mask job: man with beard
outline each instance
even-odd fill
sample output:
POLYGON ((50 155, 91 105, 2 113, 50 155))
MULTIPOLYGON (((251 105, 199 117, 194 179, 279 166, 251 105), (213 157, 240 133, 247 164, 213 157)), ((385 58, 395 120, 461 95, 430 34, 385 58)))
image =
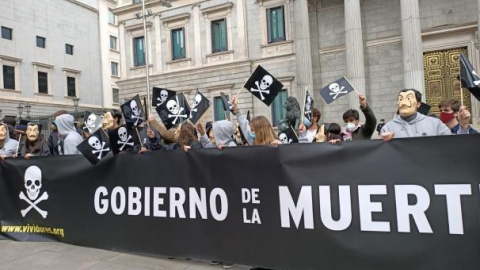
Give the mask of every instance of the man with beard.
POLYGON ((26 131, 26 138, 21 141, 19 147, 18 156, 28 159, 33 156, 43 156, 51 154, 48 143, 45 140, 43 134, 41 134, 41 126, 36 123, 28 123, 26 131))
POLYGON ((411 89, 405 89, 400 91, 397 97, 397 103, 399 114, 391 121, 384 125, 381 131, 381 136, 384 141, 389 141, 394 138, 429 136, 450 135, 452 134, 449 128, 438 119, 436 118, 426 116, 417 112, 417 97, 421 94, 417 90, 411 89))

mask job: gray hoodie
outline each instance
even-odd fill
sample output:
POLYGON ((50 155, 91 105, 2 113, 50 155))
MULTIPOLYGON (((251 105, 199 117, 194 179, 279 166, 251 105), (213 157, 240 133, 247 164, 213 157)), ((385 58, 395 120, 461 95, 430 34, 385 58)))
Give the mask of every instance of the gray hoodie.
POLYGON ((234 127, 232 123, 230 121, 226 120, 220 120, 222 121, 217 121, 212 124, 212 128, 216 144, 218 145, 222 145, 228 147, 232 147, 237 146, 232 137, 233 137, 234 131, 234 127))
POLYGON ((9 131, 9 129, 7 125, 3 123, 0 123, 0 125, 1 125, 5 126, 6 130, 6 135, 3 147, 1 148, 0 149, 0 155, 4 155, 8 157, 12 157, 15 153, 17 148, 18 143, 19 142, 15 140, 10 138, 9 131))
POLYGON ((398 115, 391 121, 385 124, 382 128, 381 133, 389 132, 394 133, 394 138, 416 137, 425 136, 430 136, 451 135, 450 129, 438 119, 433 117, 429 117, 419 113, 417 113, 416 118, 408 122, 404 120, 398 115))
POLYGON ((215 144, 212 143, 206 134, 200 137, 200 141, 204 148, 212 148, 222 145, 228 147, 233 147, 237 146, 233 139, 234 130, 234 126, 230 121, 226 120, 220 120, 222 121, 217 121, 212 124, 212 129, 215 140, 215 144))
POLYGON ((58 131, 62 138, 62 142, 59 142, 59 146, 63 145, 63 155, 68 155, 81 154, 77 147, 83 140, 76 130, 74 123, 74 116, 67 114, 62 114, 64 115, 57 116, 55 122, 57 126, 58 131))

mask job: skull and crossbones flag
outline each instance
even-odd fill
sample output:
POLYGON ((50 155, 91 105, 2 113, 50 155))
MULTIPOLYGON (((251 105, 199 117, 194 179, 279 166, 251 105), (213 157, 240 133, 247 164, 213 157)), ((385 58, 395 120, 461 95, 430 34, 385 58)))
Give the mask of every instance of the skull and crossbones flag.
POLYGON ((195 124, 208 109, 210 106, 210 102, 197 88, 196 96, 195 94, 194 100, 189 116, 190 121, 195 124))
POLYGON ((313 98, 309 93, 307 90, 305 97, 304 108, 304 115, 306 119, 307 119, 311 122, 313 118, 313 114, 314 102, 313 98))
POLYGON ((230 121, 230 110, 231 112, 233 107, 231 103, 228 97, 224 92, 220 92, 221 97, 222 101, 223 113, 225 115, 226 119, 230 121))
POLYGON ((460 72, 461 86, 467 88, 476 99, 480 101, 480 78, 479 76, 473 68, 471 64, 467 58, 464 54, 460 54, 460 72))
POLYGON ((156 108, 156 110, 162 121, 167 129, 169 129, 188 120, 190 115, 190 107, 183 93, 180 93, 175 96, 169 99, 160 106, 156 108))
POLYGON ((97 164, 100 160, 107 156, 107 154, 111 151, 109 139, 103 129, 99 129, 88 138, 78 145, 77 148, 84 156, 88 160, 93 164, 97 164))
POLYGON ((109 136, 110 144, 113 154, 115 155, 121 152, 124 152, 133 150, 135 143, 134 137, 133 135, 133 131, 130 129, 125 125, 124 125, 114 130, 109 132, 109 136))
POLYGON ((273 101, 277 95, 283 88, 283 84, 282 84, 263 68, 259 65, 253 73, 245 84, 244 87, 256 97, 262 101, 262 102, 268 106, 270 106, 273 101))
POLYGON ((325 87, 320 90, 320 94, 324 99, 327 104, 329 104, 352 91, 356 90, 355 89, 350 83, 346 77, 342 77, 336 81, 331 83, 325 87))
POLYGON ((177 95, 176 91, 163 88, 161 88, 153 87, 152 98, 152 106, 154 107, 158 107, 164 103, 169 99, 175 97, 176 93, 177 95))
POLYGON ((283 131, 279 131, 278 136, 282 143, 283 144, 297 143, 299 142, 298 137, 293 128, 290 126, 289 128, 283 131))
POLYGON ((84 123, 88 130, 90 134, 94 133, 95 132, 100 128, 102 127, 103 123, 103 117, 101 116, 99 116, 91 112, 87 111, 85 111, 84 116, 84 123))
POLYGON ((145 117, 145 113, 141 103, 139 95, 136 95, 134 98, 128 101, 121 105, 121 109, 123 113, 126 122, 128 126, 138 126, 144 121, 145 117))

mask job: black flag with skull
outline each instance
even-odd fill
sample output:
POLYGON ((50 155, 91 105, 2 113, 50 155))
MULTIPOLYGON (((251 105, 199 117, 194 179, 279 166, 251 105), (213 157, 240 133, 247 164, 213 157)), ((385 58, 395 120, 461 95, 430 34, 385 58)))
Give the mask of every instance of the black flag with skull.
POLYGON ((464 54, 460 54, 460 71, 461 85, 462 87, 466 87, 476 99, 480 101, 480 77, 473 68, 471 64, 467 58, 464 54))
POLYGON ((314 102, 313 98, 309 93, 307 90, 305 97, 304 110, 304 115, 307 120, 311 123, 311 122, 313 118, 313 114, 314 102))
POLYGON ((133 150, 134 146, 134 142, 133 131, 126 126, 127 125, 123 125, 109 133, 109 138, 112 151, 114 155, 115 155, 121 152, 124 152, 133 150))
POLYGON ((99 116, 91 112, 87 111, 85 111, 84 116, 84 122, 85 126, 88 130, 90 134, 91 134, 95 132, 100 128, 102 127, 103 123, 103 117, 101 116, 99 116))
POLYGON ((197 89, 196 95, 195 95, 193 104, 191 109, 190 112, 189 118, 191 122, 195 124, 208 109, 210 106, 210 101, 197 89))
POLYGON ((324 99, 327 104, 329 104, 352 91, 356 90, 355 89, 350 83, 346 77, 342 77, 336 81, 331 83, 325 87, 320 90, 320 94, 324 99))
POLYGON ((145 117, 145 113, 142 106, 139 95, 137 94, 134 98, 128 101, 121 105, 121 109, 125 118, 125 122, 126 122, 128 126, 133 126, 137 127, 138 126, 144 121, 145 117))
POLYGON ((109 138, 103 130, 104 129, 99 129, 89 137, 89 138, 85 140, 76 147, 84 156, 88 160, 93 164, 97 164, 102 158, 106 157, 109 152, 111 151, 110 146, 109 138))
POLYGON ((169 129, 175 126, 188 120, 190 115, 190 108, 188 103, 183 93, 176 94, 176 96, 169 99, 160 106, 156 108, 156 110, 162 121, 167 129, 169 129))
POLYGON ((282 142, 282 144, 298 143, 299 141, 297 135, 291 126, 285 130, 279 132, 278 135, 279 138, 282 142))
POLYGON ((169 89, 153 87, 152 98, 152 106, 154 107, 158 107, 164 103, 169 99, 173 97, 177 94, 176 91, 170 90, 169 89))
POLYGON ((262 101, 262 102, 268 106, 270 106, 273 101, 277 95, 283 88, 283 84, 282 84, 263 68, 259 65, 253 73, 245 84, 244 87, 256 97, 262 101))

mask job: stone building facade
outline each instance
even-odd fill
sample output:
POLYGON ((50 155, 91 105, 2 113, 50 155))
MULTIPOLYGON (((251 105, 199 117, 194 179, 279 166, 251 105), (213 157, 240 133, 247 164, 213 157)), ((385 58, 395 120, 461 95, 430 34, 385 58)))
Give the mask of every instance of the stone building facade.
POLYGON ((119 105, 113 102, 112 89, 117 88, 113 81, 120 76, 110 76, 111 72, 110 60, 120 53, 109 49, 109 35, 118 36, 116 22, 108 23, 109 9, 116 6, 115 1, 103 0, 44 0, 26 1, 0 0, 0 25, 2 29, 2 35, 0 39, 0 118, 18 118, 19 114, 18 106, 23 107, 23 119, 27 116, 26 108, 30 105, 30 117, 49 115, 58 110, 65 109, 71 112, 75 110, 73 98, 79 98, 78 111, 87 110, 97 111, 119 105))
MULTIPOLYGON (((166 1, 152 0, 146 2, 147 9, 151 11, 151 16, 147 16, 147 46, 149 53, 150 85, 184 92, 191 102, 197 88, 214 103, 214 108, 204 117, 203 121, 219 118, 215 113, 216 99, 221 91, 231 96, 238 92, 257 65, 261 65, 284 84, 288 96, 302 97, 305 87, 313 93, 317 106, 323 114, 322 122, 342 122, 342 113, 349 108, 358 108, 358 97, 353 93, 327 106, 321 98, 318 90, 342 76, 346 75, 359 92, 366 95, 370 104, 378 119, 391 119, 396 111, 396 94, 403 88, 415 88, 423 92, 425 101, 435 107, 441 99, 449 97, 460 97, 460 89, 457 77, 459 52, 465 52, 475 68, 479 68, 478 51, 479 0, 207 0, 172 0, 169 7, 161 4, 166 1), (223 49, 217 50, 213 35, 219 25, 224 27, 226 36, 223 49), (179 40, 175 34, 182 33, 183 51, 178 55, 179 40)), ((119 0, 113 11, 118 18, 121 70, 121 78, 118 82, 121 101, 137 94, 146 95, 145 65, 138 65, 138 41, 143 39, 143 20, 135 18, 135 13, 141 11, 141 1, 119 0)), ((241 108, 274 120, 274 108, 267 107, 243 89, 239 95, 241 108)), ((471 108, 475 125, 480 115, 477 101, 465 93, 465 103, 471 108)))

